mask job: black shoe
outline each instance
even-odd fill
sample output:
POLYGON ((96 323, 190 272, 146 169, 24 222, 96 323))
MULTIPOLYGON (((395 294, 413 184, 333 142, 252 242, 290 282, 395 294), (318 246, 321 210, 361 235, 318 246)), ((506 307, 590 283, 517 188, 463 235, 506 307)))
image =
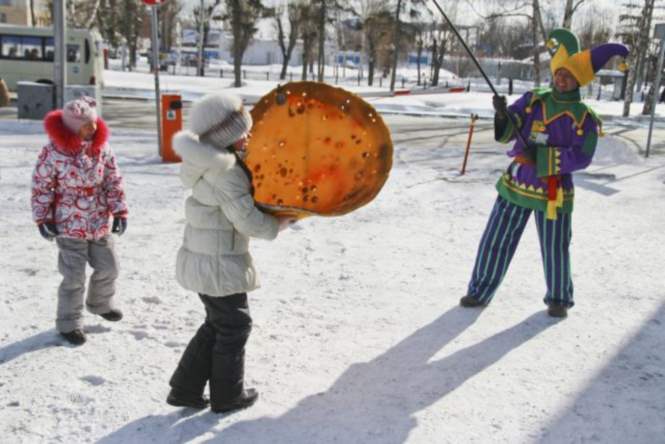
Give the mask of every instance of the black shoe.
POLYGON ((108 312, 99 314, 103 318, 108 321, 115 322, 119 321, 123 318, 123 314, 120 310, 116 309, 112 309, 108 312))
POLYGON ((201 396, 191 395, 174 388, 172 388, 167 398, 166 402, 170 405, 178 407, 187 407, 197 409, 202 409, 207 408, 210 402, 208 398, 201 396))
POLYGON ((83 345, 86 341, 86 337, 82 330, 76 329, 69 332, 60 332, 59 334, 68 342, 73 345, 83 345))
POLYGON ((463 307, 482 307, 486 306, 486 304, 473 297, 469 295, 466 295, 460 299, 460 305, 463 307))
POLYGON ((549 316, 557 318, 563 318, 567 317, 567 308, 565 305, 553 303, 548 306, 548 311, 547 311, 549 316))
POLYGON ((253 405, 257 401, 258 397, 258 393, 255 389, 251 388, 249 389, 243 390, 239 396, 229 402, 217 405, 211 405, 211 410, 215 413, 224 413, 236 410, 247 408, 253 405))

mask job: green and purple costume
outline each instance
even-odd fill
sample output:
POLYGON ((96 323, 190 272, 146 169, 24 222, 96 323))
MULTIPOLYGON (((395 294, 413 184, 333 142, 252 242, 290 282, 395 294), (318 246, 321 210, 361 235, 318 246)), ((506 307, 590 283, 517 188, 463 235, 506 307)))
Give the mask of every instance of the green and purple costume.
MULTIPOLYGON (((574 193, 572 172, 586 168, 591 163, 601 129, 599 119, 580 99, 579 89, 564 93, 548 88, 540 88, 527 93, 510 106, 507 111, 514 119, 495 118, 495 139, 503 144, 516 140, 508 155, 514 159, 496 185, 499 194, 480 243, 467 295, 486 305, 490 302, 506 272, 530 215, 534 213, 539 237, 547 289, 544 302, 549 305, 573 306, 573 287, 570 268, 569 246, 572 234, 571 227, 574 193), (517 130, 529 144, 528 150, 517 134, 517 130)), ((550 43, 557 48, 551 62, 552 76, 560 69, 566 69, 582 87, 593 79, 594 75, 613 55, 626 56, 628 51, 624 45, 614 43, 601 45, 590 50, 580 51, 578 38, 567 29, 555 29, 550 35, 550 43)))
POLYGON ((495 120, 495 139, 505 144, 517 139, 508 154, 513 160, 497 183, 498 197, 481 241, 467 294, 486 304, 490 301, 503 278, 532 212, 535 216, 548 290, 544 300, 546 304, 557 303, 569 307, 573 305, 573 287, 570 270, 569 246, 571 237, 571 214, 573 207, 574 190, 571 172, 588 167, 592 159, 598 138, 600 122, 590 109, 580 101, 579 89, 564 94, 546 87, 525 94, 507 109, 513 116, 518 128, 509 120, 495 120), (524 139, 536 144, 535 162, 525 156, 524 144, 515 134, 520 130, 524 139))
MULTIPOLYGON (((560 93, 549 88, 543 88, 527 93, 508 108, 513 115, 525 140, 530 140, 537 143, 536 164, 528 162, 523 157, 524 144, 518 138, 513 148, 507 155, 516 158, 497 183, 497 190, 502 197, 510 202, 523 207, 546 212, 550 219, 556 219, 556 212, 571 213, 573 206, 574 190, 571 172, 588 167, 594 154, 600 127, 600 122, 591 109, 580 101, 579 89, 566 93, 560 93)), ((497 141, 505 143, 516 139, 515 128, 509 119, 502 125, 496 125, 497 141)))

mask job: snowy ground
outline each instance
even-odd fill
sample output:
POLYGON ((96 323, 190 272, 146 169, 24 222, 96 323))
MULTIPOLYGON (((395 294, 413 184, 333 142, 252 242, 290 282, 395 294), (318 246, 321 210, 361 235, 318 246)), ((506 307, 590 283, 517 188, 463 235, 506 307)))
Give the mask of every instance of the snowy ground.
POLYGON ((55 245, 41 239, 29 217, 30 173, 44 139, 39 123, 0 121, 0 442, 11 443, 300 443, 657 443, 665 436, 665 284, 662 271, 665 237, 665 158, 657 156, 645 160, 616 138, 603 138, 595 164, 578 181, 572 250, 576 305, 566 320, 554 321, 543 310, 544 281, 534 224, 530 222, 508 275, 491 306, 483 311, 462 309, 457 304, 465 289, 478 241, 495 197, 494 182, 507 162, 499 146, 474 147, 467 176, 458 176, 462 146, 440 148, 423 145, 396 146, 392 176, 374 202, 344 217, 306 219, 271 242, 256 241, 251 245, 264 287, 249 294, 255 326, 247 348, 247 382, 262 394, 252 409, 224 416, 166 406, 169 377, 185 345, 204 316, 196 296, 179 288, 174 278, 175 257, 184 227, 183 190, 176 176, 177 166, 158 163, 153 134, 116 128, 111 139, 125 177, 130 209, 129 230, 117 243, 122 267, 117 296, 126 318, 114 325, 87 313, 85 320, 89 341, 78 349, 63 344, 53 329, 58 282, 55 245))

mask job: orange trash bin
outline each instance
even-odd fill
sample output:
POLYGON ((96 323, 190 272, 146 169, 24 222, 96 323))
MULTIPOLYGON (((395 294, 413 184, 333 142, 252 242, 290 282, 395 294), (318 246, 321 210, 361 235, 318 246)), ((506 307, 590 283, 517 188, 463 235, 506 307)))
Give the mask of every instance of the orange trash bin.
POLYGON ((180 162, 181 158, 177 155, 173 149, 172 142, 173 136, 182 129, 182 104, 181 95, 175 94, 163 94, 161 97, 162 149, 161 157, 163 162, 180 162))

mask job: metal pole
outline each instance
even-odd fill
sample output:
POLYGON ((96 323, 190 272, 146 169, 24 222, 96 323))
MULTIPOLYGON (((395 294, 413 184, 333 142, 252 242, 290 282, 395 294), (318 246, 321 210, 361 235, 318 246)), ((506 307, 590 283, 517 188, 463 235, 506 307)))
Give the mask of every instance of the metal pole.
POLYGON ((156 114, 158 145, 158 152, 161 157, 162 155, 162 142, 161 119, 161 99, 159 79, 159 48, 158 25, 158 12, 159 4, 154 4, 152 7, 152 24, 152 57, 155 82, 156 114))
MULTIPOLYGON (((480 65, 478 61, 469 48, 464 39, 463 39, 454 25, 450 20, 436 0, 432 0, 436 7, 442 15, 464 48, 491 89, 495 96, 499 96, 498 92, 480 65)), ((524 146, 527 146, 527 142, 522 134, 512 113, 508 112, 506 113, 508 118, 515 129, 515 133, 518 139, 522 142, 524 146)))
POLYGON ((645 157, 649 157, 650 152, 650 148, 652 137, 653 128, 655 116, 656 106, 658 102, 661 78, 661 75, 663 67, 663 63, 665 55, 665 40, 661 40, 661 47, 659 52, 658 67, 656 74, 656 79, 653 87, 654 89, 650 122, 647 143, 645 157))
POLYGON ((55 91, 55 104, 56 108, 62 108, 64 105, 64 89, 67 82, 66 75, 66 0, 54 0, 53 6, 54 10, 54 54, 53 75, 55 91))

